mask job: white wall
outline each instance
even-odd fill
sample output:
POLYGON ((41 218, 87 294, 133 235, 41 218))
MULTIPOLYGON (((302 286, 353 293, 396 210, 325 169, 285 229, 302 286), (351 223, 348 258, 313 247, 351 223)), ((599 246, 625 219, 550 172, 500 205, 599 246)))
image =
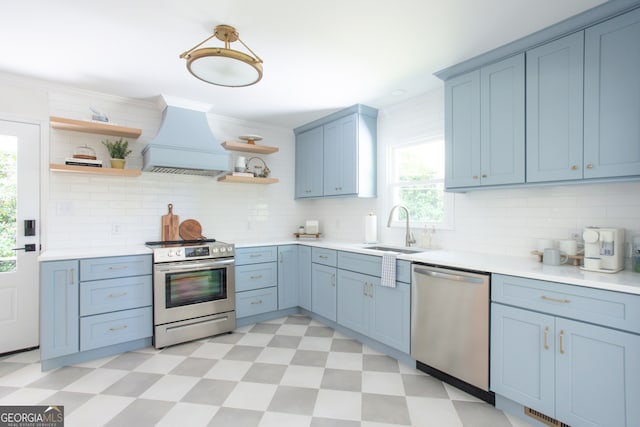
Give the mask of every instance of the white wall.
MULTIPOLYGON (((193 218, 202 222, 204 236, 237 243, 290 239, 292 234, 305 219, 319 219, 322 234, 329 240, 364 241, 364 216, 371 212, 378 214, 378 237, 386 243, 404 244, 404 228, 385 228, 389 208, 385 167, 388 148, 392 144, 410 141, 418 137, 443 135, 443 91, 439 89, 380 110, 378 121, 378 199, 338 199, 294 201, 294 136, 291 130, 209 114, 210 124, 219 141, 236 140, 239 134, 258 134, 264 136, 263 144, 280 147, 278 153, 263 157, 280 183, 269 185, 221 183, 207 177, 155 174, 146 172, 135 178, 51 172, 44 176, 43 247, 49 249, 129 245, 159 239, 161 215, 167 214, 167 204, 172 203, 181 220, 193 218)), ((628 236, 640 230, 640 182, 629 182, 479 191, 455 195, 455 230, 436 231, 435 244, 439 247, 492 253, 528 255, 534 247, 536 238, 567 238, 589 225, 624 227, 628 236)), ((89 105, 109 114, 112 122, 142 129, 142 136, 136 141, 131 141, 134 152, 128 159, 128 168, 142 167, 140 150, 155 136, 161 120, 161 110, 156 104, 64 88, 1 78, 0 93, 7 96, 0 105, 0 114, 18 114, 41 120, 49 115, 90 119, 89 105)), ((107 154, 100 141, 107 137, 50 129, 50 161, 61 163, 78 145, 89 144, 106 160, 107 154)), ((418 238, 423 230, 413 230, 418 238)))
MULTIPOLYGON (((211 177, 187 176, 146 172, 139 177, 119 177, 51 172, 44 230, 44 248, 51 249, 109 246, 138 245, 151 240, 161 240, 161 216, 167 213, 167 204, 174 204, 173 212, 183 220, 190 218, 196 219, 202 224, 204 236, 237 243, 290 238, 300 220, 293 197, 294 136, 291 130, 209 114, 210 127, 219 141, 236 140, 240 134, 258 134, 264 137, 263 144, 279 147, 279 152, 262 157, 272 171, 272 176, 280 179, 280 183, 270 185, 222 183, 211 177)), ((126 126, 142 128, 142 136, 136 141, 130 140, 133 153, 127 158, 127 168, 140 169, 142 165, 141 149, 156 135, 161 119, 161 109, 154 103, 142 102, 100 94, 66 90, 54 90, 49 93, 50 115, 81 119, 90 119, 89 105, 107 113, 111 122, 126 126)), ((107 151, 100 141, 110 137, 51 129, 51 163, 61 163, 72 154, 77 146, 87 144, 95 149, 100 159, 108 159, 107 151)))

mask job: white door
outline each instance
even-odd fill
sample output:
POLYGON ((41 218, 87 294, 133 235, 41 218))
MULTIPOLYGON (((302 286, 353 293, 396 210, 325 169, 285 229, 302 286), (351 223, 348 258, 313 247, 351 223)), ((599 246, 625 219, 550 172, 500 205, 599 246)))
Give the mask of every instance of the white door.
POLYGON ((39 340, 39 281, 38 268, 39 240, 39 223, 40 125, 0 120, 0 354, 38 346, 39 340), (26 229, 24 220, 33 220, 35 227, 33 233, 26 229))

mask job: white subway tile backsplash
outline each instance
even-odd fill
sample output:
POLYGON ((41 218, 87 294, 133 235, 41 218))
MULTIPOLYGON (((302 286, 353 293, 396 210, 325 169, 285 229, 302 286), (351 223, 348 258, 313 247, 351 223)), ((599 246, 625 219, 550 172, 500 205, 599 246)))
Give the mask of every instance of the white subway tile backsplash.
MULTIPOLYGON (((160 238, 160 224, 170 202, 174 205, 173 212, 182 220, 193 218, 201 222, 205 236, 238 243, 293 239, 292 233, 307 219, 319 219, 322 234, 329 240, 364 241, 364 218, 370 211, 378 215, 378 238, 386 243, 404 244, 404 228, 386 228, 389 192, 385 178, 386 149, 390 144, 414 140, 418 137, 442 137, 444 126, 443 90, 440 89, 380 110, 378 122, 378 199, 358 199, 294 200, 294 136, 291 130, 209 114, 210 125, 219 142, 237 139, 238 135, 253 133, 262 135, 264 145, 279 146, 280 152, 262 157, 280 182, 272 185, 236 184, 220 183, 214 178, 146 172, 135 178, 74 174, 50 173, 43 242, 46 249, 133 245, 160 238)), ((539 238, 568 238, 590 225, 624 227, 628 236, 640 229, 640 182, 570 185, 469 192, 455 195, 454 230, 436 230, 433 240, 435 246, 451 249, 495 253, 528 255, 539 238)), ((89 105, 107 113, 112 122, 143 129, 142 137, 130 143, 134 151, 128 159, 128 168, 139 169, 142 165, 141 149, 155 136, 161 121, 161 112, 155 103, 123 99, 118 97, 75 91, 55 90, 49 96, 50 115, 90 120, 89 105)), ((93 147, 101 158, 106 159, 106 150, 100 142, 104 136, 52 130, 50 134, 50 162, 61 163, 80 145, 87 144, 93 147)), ((412 229, 419 241, 422 230, 412 229)))

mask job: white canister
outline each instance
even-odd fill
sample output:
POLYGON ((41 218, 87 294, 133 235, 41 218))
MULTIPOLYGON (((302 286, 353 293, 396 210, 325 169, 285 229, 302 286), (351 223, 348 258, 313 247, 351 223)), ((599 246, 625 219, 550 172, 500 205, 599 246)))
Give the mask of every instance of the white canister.
POLYGON ((246 160, 244 156, 237 156, 234 171, 237 172, 244 172, 246 168, 246 160))
POLYGON ((365 218, 365 243, 377 243, 377 217, 374 213, 369 213, 365 218))
POLYGON ((558 241, 558 249, 565 254, 568 255, 572 256, 577 255, 578 249, 578 245, 576 240, 570 239, 564 239, 558 241))
POLYGON ((305 225, 305 232, 308 234, 315 234, 319 233, 319 221, 317 220, 306 220, 305 225))

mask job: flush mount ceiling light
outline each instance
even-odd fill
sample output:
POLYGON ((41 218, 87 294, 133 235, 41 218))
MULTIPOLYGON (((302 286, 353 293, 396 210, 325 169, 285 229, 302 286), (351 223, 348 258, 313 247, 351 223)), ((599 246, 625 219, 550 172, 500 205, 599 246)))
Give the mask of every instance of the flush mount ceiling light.
POLYGON ((197 78, 211 84, 229 87, 240 87, 247 86, 257 83, 262 77, 262 60, 239 38, 239 34, 234 27, 227 25, 217 25, 212 35, 189 50, 181 54, 180 58, 186 59, 189 72, 197 78), (214 37, 224 42, 224 48, 198 48, 214 37), (230 42, 240 42, 253 56, 230 48, 230 42))

